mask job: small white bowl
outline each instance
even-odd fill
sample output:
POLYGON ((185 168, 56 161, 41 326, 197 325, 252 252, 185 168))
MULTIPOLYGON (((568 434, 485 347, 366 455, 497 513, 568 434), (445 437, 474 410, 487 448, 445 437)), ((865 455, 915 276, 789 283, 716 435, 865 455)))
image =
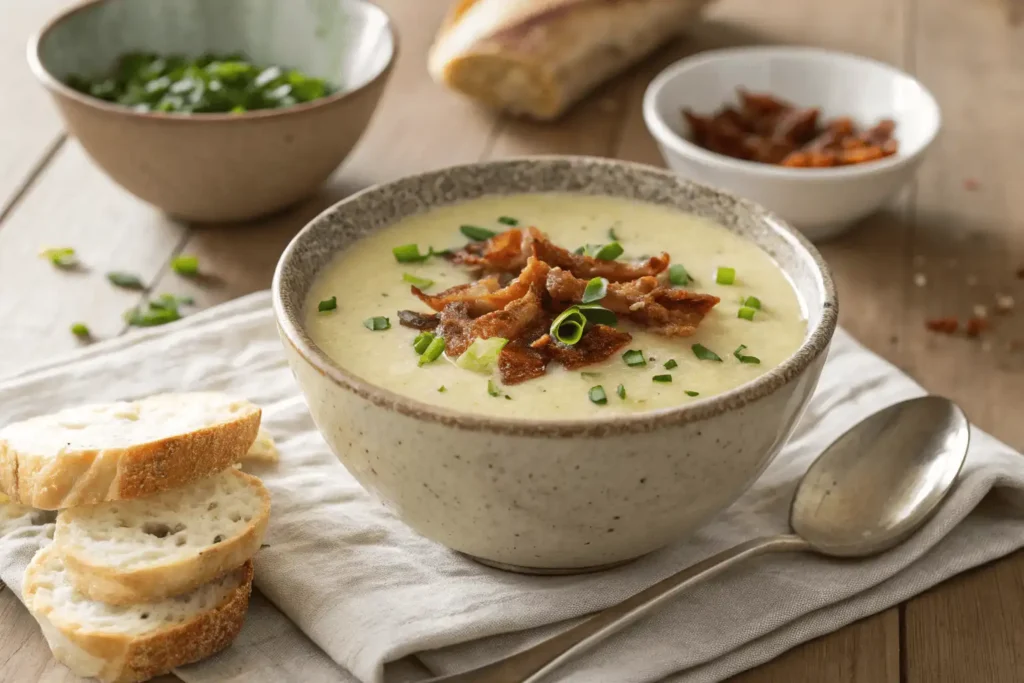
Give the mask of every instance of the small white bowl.
POLYGON ((723 188, 761 204, 790 222, 813 241, 833 237, 883 206, 908 183, 940 129, 940 110, 933 96, 919 81, 891 66, 864 57, 805 47, 750 47, 706 52, 678 61, 656 77, 646 89, 643 106, 645 125, 658 143, 668 167, 689 179, 723 188), (823 119, 848 115, 860 126, 870 126, 884 117, 896 120, 897 155, 864 164, 830 168, 790 168, 730 158, 704 149, 689 141, 690 130, 681 113, 684 107, 702 114, 711 114, 725 104, 736 102, 738 87, 777 96, 800 106, 821 108, 823 119))

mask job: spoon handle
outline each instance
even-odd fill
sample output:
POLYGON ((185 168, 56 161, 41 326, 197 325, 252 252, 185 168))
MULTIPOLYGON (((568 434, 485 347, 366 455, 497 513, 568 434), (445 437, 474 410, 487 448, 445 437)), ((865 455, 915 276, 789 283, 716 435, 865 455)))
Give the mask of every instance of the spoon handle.
POLYGON ((587 651, 608 637, 652 612, 698 582, 715 576, 748 558, 774 552, 801 551, 809 549, 809 544, 796 535, 781 535, 750 540, 719 553, 668 577, 627 599, 595 614, 573 628, 547 639, 528 649, 506 658, 470 671, 432 679, 425 683, 537 683, 544 676, 573 657, 587 651))

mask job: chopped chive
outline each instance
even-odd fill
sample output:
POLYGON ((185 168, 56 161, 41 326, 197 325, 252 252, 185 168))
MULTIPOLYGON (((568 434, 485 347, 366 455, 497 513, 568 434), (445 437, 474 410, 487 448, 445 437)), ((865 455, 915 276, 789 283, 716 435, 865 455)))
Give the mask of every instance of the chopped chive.
POLYGON ((695 397, 699 395, 699 392, 694 391, 690 390, 686 390, 684 393, 687 395, 691 397, 695 397))
POLYGON ((199 268, 199 262, 197 256, 185 255, 180 255, 171 260, 171 268, 177 273, 181 275, 194 275, 198 274, 199 268))
POLYGON ((583 314, 587 321, 596 324, 602 324, 613 327, 617 326, 617 317, 615 313, 596 303, 590 304, 581 304, 575 307, 583 314))
POLYGON ((692 351, 697 358, 701 360, 706 360, 722 362, 722 359, 714 352, 700 344, 696 343, 691 346, 692 351))
POLYGON ((620 399, 625 400, 627 395, 624 385, 619 384, 616 390, 616 392, 620 399))
POLYGON ((605 405, 607 402, 607 396, 604 389, 601 385, 596 385, 589 390, 588 395, 591 402, 598 405, 605 405))
POLYGON ((623 353, 622 357, 627 366, 634 367, 641 367, 646 365, 646 360, 642 351, 640 350, 634 350, 630 349, 623 353))
POLYGON ((475 241, 485 241, 493 237, 498 233, 481 227, 470 225, 462 225, 460 228, 460 232, 469 239, 475 241))
POLYGON ((761 301, 756 297, 752 296, 747 296, 742 302, 743 306, 751 308, 760 310, 762 307, 761 301))
POLYGON ((675 359, 670 359, 664 363, 664 368, 670 370, 675 368, 679 365, 675 359))
POLYGON ((594 253, 594 257, 599 260, 611 261, 616 259, 624 253, 623 247, 618 242, 614 241, 602 246, 594 253))
POLYGON ((673 264, 669 269, 669 280, 672 285, 681 286, 685 286, 694 280, 683 265, 679 264, 673 264))
POLYGON ((749 321, 753 321, 757 309, 753 308, 744 306, 739 309, 737 315, 738 318, 744 319, 749 321))
POLYGON ((549 333, 558 341, 567 345, 574 345, 579 342, 582 337, 587 320, 583 313, 576 307, 571 307, 555 318, 550 327, 549 333))
POLYGON ((601 373, 595 372, 589 372, 585 371, 580 373, 581 378, 586 379, 593 379, 601 377, 601 373))
POLYGON ((436 336, 429 344, 421 355, 418 361, 418 365, 421 366, 432 362, 441 356, 445 348, 445 342, 442 336, 436 336))
POLYGON ((501 395, 498 387, 493 380, 488 380, 487 389, 488 394, 493 397, 497 397, 501 395))
POLYGON ((499 223, 510 226, 516 226, 519 224, 519 220, 513 217, 505 216, 501 216, 497 219, 499 223))
POLYGON ((613 242, 618 242, 619 238, 616 233, 615 227, 619 224, 617 223, 608 229, 608 233, 609 239, 613 242))
POLYGON ((747 345, 741 345, 734 351, 734 355, 741 363, 752 364, 760 364, 760 359, 754 356, 744 355, 744 351, 747 349, 747 345))
POLYGON ((599 301, 607 295, 608 280, 602 277, 595 277, 588 282, 582 297, 582 303, 587 304, 599 301))
POLYGON ((418 245, 414 244, 407 244, 393 248, 392 252, 396 260, 402 263, 419 262, 427 260, 433 252, 429 249, 427 254, 421 254, 418 245))
POLYGON ((728 267, 718 267, 716 273, 716 283, 724 285, 734 285, 736 273, 734 268, 728 267))
POLYGON ((166 308, 154 307, 151 305, 145 309, 137 308, 130 309, 124 313, 124 318, 128 325, 139 327, 146 327, 157 326, 173 322, 180 319, 181 316, 177 308, 166 308))
POLYGON ((576 249, 573 253, 580 255, 584 254, 586 250, 584 246, 581 246, 576 249))
POLYGON ((71 333, 77 337, 82 338, 87 338, 91 336, 91 333, 88 327, 83 323, 77 322, 79 323, 73 323, 70 328, 71 333))
POLYGON ((662 383, 672 383, 672 375, 668 374, 663 374, 661 375, 656 375, 652 377, 652 381, 662 383))
POLYGON ((434 284, 433 280, 418 277, 408 273, 404 273, 402 277, 404 281, 416 287, 421 290, 424 290, 430 287, 434 284))
POLYGON ((505 400, 513 400, 511 396, 507 394, 504 395, 505 400))
POLYGON ((139 277, 133 274, 119 271, 107 272, 107 279, 116 286, 128 289, 141 289, 145 286, 139 277))
POLYGON ((333 296, 328 299, 320 301, 318 305, 318 312, 327 312, 335 310, 337 307, 337 296, 333 296))
POLYGON ((445 393, 447 390, 445 386, 443 385, 439 387, 437 391, 440 393, 445 393))
POLYGON ((65 247, 61 248, 51 248, 43 249, 40 253, 40 257, 48 259, 55 266, 62 268, 72 268, 80 263, 73 248, 65 247))
POLYGON ((363 321, 363 326, 372 331, 380 331, 390 329, 390 322, 388 318, 383 316, 374 316, 363 321))
POLYGON ((423 354, 434 339, 435 335, 429 332, 423 332, 417 335, 413 341, 413 348, 417 354, 423 354))

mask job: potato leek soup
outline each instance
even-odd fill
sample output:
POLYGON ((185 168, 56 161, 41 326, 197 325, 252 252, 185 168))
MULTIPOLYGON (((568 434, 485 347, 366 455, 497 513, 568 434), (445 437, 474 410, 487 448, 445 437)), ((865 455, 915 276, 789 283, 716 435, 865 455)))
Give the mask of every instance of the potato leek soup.
POLYGON ((412 216, 363 238, 337 256, 316 279, 306 302, 306 328, 313 341, 339 365, 369 382, 420 401, 470 413, 529 419, 590 418, 674 407, 729 390, 753 379, 789 358, 805 338, 806 320, 796 293, 778 266, 759 248, 711 221, 663 207, 616 198, 563 194, 528 194, 485 197, 412 216))

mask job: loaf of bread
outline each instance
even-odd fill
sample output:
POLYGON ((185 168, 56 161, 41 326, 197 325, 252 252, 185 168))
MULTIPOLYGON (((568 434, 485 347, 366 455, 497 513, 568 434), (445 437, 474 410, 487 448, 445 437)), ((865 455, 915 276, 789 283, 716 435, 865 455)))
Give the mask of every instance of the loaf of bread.
POLYGON ((645 56, 687 27, 709 0, 456 0, 429 54, 428 69, 435 80, 497 109, 544 120, 556 118, 595 86, 645 56))

